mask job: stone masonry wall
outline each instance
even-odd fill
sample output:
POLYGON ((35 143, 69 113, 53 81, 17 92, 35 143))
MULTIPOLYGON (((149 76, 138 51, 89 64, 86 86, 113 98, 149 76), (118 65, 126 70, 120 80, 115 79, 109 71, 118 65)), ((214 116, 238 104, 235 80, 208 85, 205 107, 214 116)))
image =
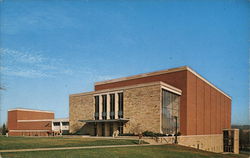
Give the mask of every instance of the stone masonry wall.
POLYGON ((94 128, 90 128, 89 125, 84 124, 86 123, 79 122, 79 120, 88 120, 93 119, 94 109, 94 102, 92 93, 87 95, 81 95, 77 96, 71 95, 69 99, 69 119, 70 129, 70 133, 73 133, 79 131, 83 131, 85 132, 81 134, 91 134, 93 129, 94 128))
POLYGON ((150 85, 152 86, 138 87, 132 88, 124 90, 124 118, 129 118, 130 120, 125 124, 124 129, 124 133, 136 133, 146 131, 146 130, 154 132, 160 132, 160 121, 161 115, 160 111, 161 107, 160 108, 161 102, 161 92, 160 85, 150 85))
MULTIPOLYGON (((218 153, 223 152, 223 135, 221 134, 216 134, 214 135, 198 135, 182 136, 178 136, 178 144, 181 145, 190 147, 206 151, 209 151, 218 153)), ((173 144, 175 140, 175 137, 173 136, 171 137, 159 137, 157 141, 157 142, 162 143, 173 144)))
POLYGON ((179 144, 182 145, 191 147, 207 151, 216 152, 223 152, 223 135, 221 134, 216 134, 214 135, 198 135, 184 136, 180 136, 178 139, 179 144))

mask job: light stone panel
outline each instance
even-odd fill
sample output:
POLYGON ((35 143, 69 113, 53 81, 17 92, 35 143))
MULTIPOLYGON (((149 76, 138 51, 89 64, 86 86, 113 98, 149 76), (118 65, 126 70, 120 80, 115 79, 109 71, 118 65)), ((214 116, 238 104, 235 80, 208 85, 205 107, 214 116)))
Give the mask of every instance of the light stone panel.
POLYGON ((89 134, 93 133, 93 128, 87 127, 85 123, 79 122, 79 120, 89 120, 94 119, 94 99, 92 94, 88 94, 90 95, 72 96, 70 96, 69 101, 69 117, 70 129, 70 133, 74 133, 80 130, 84 131, 83 135, 84 134, 89 134), (85 129, 87 130, 84 130, 85 129))
POLYGON ((160 112, 161 106, 161 90, 160 85, 153 85, 149 86, 132 88, 124 90, 124 118, 128 118, 130 120, 125 124, 124 129, 124 133, 137 133, 146 131, 146 130, 160 133, 160 126, 161 110, 160 112))

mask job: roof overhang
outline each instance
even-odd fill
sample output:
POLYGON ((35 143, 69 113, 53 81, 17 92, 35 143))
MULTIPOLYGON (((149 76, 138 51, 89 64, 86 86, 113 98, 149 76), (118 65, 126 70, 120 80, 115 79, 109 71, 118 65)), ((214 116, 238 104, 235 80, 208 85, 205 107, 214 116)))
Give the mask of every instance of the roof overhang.
POLYGON ((130 120, 128 119, 110 119, 108 120, 79 120, 77 121, 88 123, 99 123, 112 122, 127 122, 130 120))

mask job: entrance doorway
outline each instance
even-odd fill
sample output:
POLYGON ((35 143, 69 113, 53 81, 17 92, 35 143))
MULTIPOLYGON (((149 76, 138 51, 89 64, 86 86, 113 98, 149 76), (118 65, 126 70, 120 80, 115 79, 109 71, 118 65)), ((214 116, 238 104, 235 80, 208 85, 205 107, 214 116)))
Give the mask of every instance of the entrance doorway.
POLYGON ((110 123, 110 136, 113 136, 113 123, 110 123))
POLYGON ((94 123, 94 136, 97 136, 97 123, 94 123))
POLYGON ((223 148, 224 152, 232 152, 233 154, 234 150, 234 131, 232 130, 224 130, 223 133, 223 148))
POLYGON ((119 134, 123 134, 123 124, 124 126, 123 122, 119 122, 118 127, 119 134))
POLYGON ((102 126, 101 130, 102 128, 102 136, 105 136, 105 123, 102 123, 101 128, 102 126))

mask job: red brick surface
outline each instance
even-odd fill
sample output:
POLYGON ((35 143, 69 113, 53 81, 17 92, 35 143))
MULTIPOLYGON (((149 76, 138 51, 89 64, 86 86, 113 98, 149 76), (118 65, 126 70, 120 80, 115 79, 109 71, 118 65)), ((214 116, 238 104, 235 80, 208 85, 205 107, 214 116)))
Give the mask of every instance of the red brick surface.
POLYGON ((30 132, 26 130, 50 130, 51 132, 51 121, 42 121, 24 122, 18 122, 21 120, 39 120, 54 119, 54 113, 43 112, 39 111, 33 111, 15 110, 11 110, 13 111, 8 111, 8 123, 9 135, 15 136, 22 135, 43 135, 48 133, 46 132, 30 132), (11 130, 20 130, 24 131, 25 130, 27 132, 14 132, 11 130))
POLYGON ((205 93, 205 105, 204 110, 205 108, 204 117, 205 115, 204 124, 204 133, 207 134, 211 134, 211 108, 212 110, 211 106, 212 108, 211 103, 211 89, 209 85, 204 83, 205 93))
POLYGON ((187 79, 188 77, 187 84, 187 109, 186 114, 187 112, 187 135, 196 135, 197 133, 197 99, 197 85, 197 77, 195 76, 190 72, 188 72, 187 79))
POLYGON ((39 122, 18 122, 18 128, 16 129, 21 130, 28 130, 26 129, 31 130, 51 130, 52 124, 51 126, 51 121, 43 121, 39 122))
POLYGON ((197 112, 196 122, 197 124, 197 133, 198 135, 205 134, 204 128, 205 122, 205 94, 204 81, 203 81, 199 79, 197 79, 197 106, 196 104, 197 112))
POLYGON ((216 134, 216 119, 217 121, 216 117, 217 119, 216 110, 216 92, 212 87, 211 89, 211 134, 216 134))
POLYGON ((48 136, 48 133, 46 132, 9 132, 9 136, 48 136))
POLYGON ((222 93, 217 90, 192 73, 188 72, 187 96, 187 135, 191 135, 214 134, 221 134, 223 129, 230 128, 231 120, 231 100, 226 96, 222 93), (223 100, 228 100, 226 101, 223 100))

